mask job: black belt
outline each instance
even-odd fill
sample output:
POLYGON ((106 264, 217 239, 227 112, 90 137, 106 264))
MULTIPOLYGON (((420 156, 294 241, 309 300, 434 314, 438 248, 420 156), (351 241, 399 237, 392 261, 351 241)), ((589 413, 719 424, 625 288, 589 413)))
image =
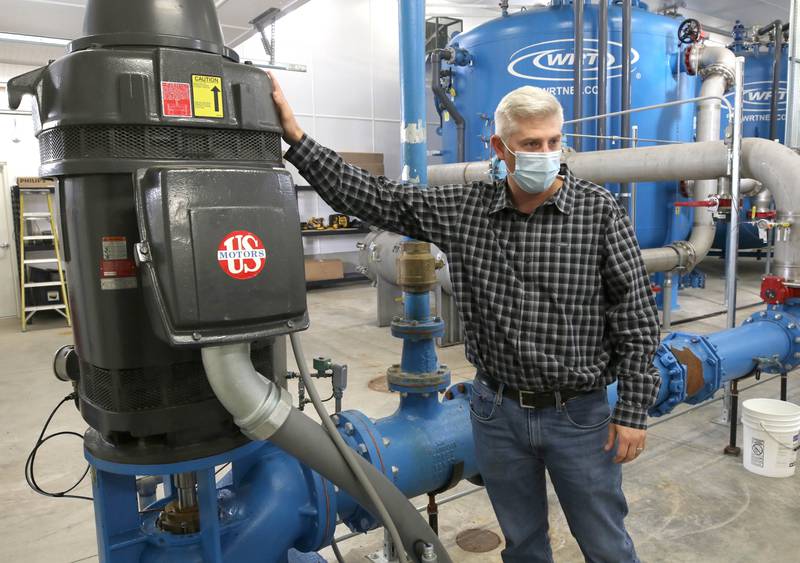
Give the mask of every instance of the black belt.
MULTIPOLYGON (((503 395, 519 403, 522 408, 544 408, 555 407, 558 401, 556 391, 546 391, 538 392, 518 390, 511 388, 507 385, 503 385, 503 395)), ((498 392, 501 384, 499 381, 484 373, 478 372, 475 379, 493 391, 498 392)), ((562 405, 568 400, 595 392, 595 390, 587 391, 580 391, 568 389, 559 390, 560 401, 562 405)))

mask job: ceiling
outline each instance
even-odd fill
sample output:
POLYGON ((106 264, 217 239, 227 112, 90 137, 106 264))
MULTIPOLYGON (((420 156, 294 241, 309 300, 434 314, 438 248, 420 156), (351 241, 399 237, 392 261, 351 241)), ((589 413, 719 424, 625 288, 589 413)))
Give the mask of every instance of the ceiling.
MULTIPOLYGON (((20 34, 71 40, 81 36, 83 15, 87 0, 0 0, 0 13, 4 14, 0 22, 0 32, 20 34)), ((249 37, 253 32, 250 21, 271 8, 278 8, 285 14, 309 0, 216 0, 220 21, 226 44, 234 47, 249 37)), ((11 63, 31 65, 40 65, 63 54, 63 47, 11 43, 2 41, 0 45, 0 63, 11 63)))
MULTIPOLYGON (((67 39, 73 39, 81 35, 83 12, 87 0, 0 0, 0 12, 3 16, 0 26, 0 32, 4 32, 67 39)), ((788 20, 790 0, 652 0, 648 3, 653 9, 676 4, 683 6, 678 10, 685 16, 698 18, 709 26, 723 31, 730 29, 736 19, 741 19, 747 26, 764 24, 776 19, 788 20)), ((226 43, 235 47, 254 33, 249 21, 274 6, 286 13, 310 0, 216 0, 222 28, 226 43)), ((448 15, 459 17, 491 18, 499 15, 498 0, 427 0, 427 15, 448 15)), ((40 65, 63 54, 63 47, 58 47, 0 42, 0 63, 40 65)), ((528 6, 546 4, 548 0, 509 0, 514 11, 524 4, 528 6)))
MULTIPOLYGON (((679 12, 693 17, 702 18, 709 21, 709 25, 732 25, 738 19, 749 25, 765 24, 777 19, 788 20, 791 0, 648 0, 647 3, 651 10, 657 10, 664 6, 680 5, 679 12)), ((427 0, 427 10, 429 14, 442 15, 450 15, 454 17, 476 16, 485 15, 491 17, 499 14, 499 0, 427 0)), ((548 4, 550 0, 509 0, 510 10, 515 11, 521 7, 548 4)), ((599 0, 592 0, 594 4, 599 0)))

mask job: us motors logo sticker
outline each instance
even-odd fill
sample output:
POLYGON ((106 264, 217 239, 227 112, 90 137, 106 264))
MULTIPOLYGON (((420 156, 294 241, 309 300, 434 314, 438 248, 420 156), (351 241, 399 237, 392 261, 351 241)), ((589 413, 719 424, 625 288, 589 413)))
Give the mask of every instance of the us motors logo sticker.
POLYGON ((229 233, 220 243, 217 253, 217 259, 220 266, 227 275, 235 279, 244 280, 253 278, 259 275, 263 269, 266 262, 266 251, 263 243, 259 237, 248 231, 241 230, 229 233))

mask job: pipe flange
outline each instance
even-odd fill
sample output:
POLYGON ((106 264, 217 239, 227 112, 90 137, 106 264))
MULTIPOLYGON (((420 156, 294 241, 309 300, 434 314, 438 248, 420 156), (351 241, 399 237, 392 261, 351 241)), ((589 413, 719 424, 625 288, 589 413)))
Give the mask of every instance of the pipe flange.
POLYGON ((430 319, 425 321, 409 320, 399 317, 393 318, 391 325, 391 333, 394 337, 401 338, 405 340, 416 341, 444 337, 445 325, 442 319, 436 315, 430 319))
POLYGON ((441 364, 436 371, 424 373, 412 373, 403 371, 399 364, 396 364, 387 369, 387 380, 389 389, 396 392, 421 394, 443 392, 450 384, 451 378, 451 374, 447 365, 441 364))
POLYGON ((658 347, 653 363, 665 377, 663 379, 661 385, 668 385, 668 394, 666 400, 651 408, 649 412, 650 415, 656 417, 669 413, 673 408, 684 400, 686 396, 685 384, 686 376, 686 369, 675 357, 669 349, 663 343, 658 347))
MULTIPOLYGON (((397 467, 391 465, 386 450, 390 443, 390 439, 384 437, 377 425, 360 411, 348 410, 336 414, 332 418, 339 432, 347 444, 355 453, 363 458, 379 471, 390 481, 397 486, 397 467)), ((352 531, 364 533, 377 528, 380 522, 364 508, 359 505, 353 513, 348 515, 343 521, 352 531)))
POLYGON ((721 63, 713 63, 713 64, 700 68, 697 74, 704 79, 711 75, 718 74, 724 77, 727 85, 725 87, 726 91, 732 87, 735 83, 735 76, 732 69, 721 63))
POLYGON ((677 241, 666 246, 672 249, 678 254, 679 261, 676 270, 682 270, 691 271, 696 266, 698 259, 697 252, 694 246, 689 241, 677 241))
POLYGON ((789 299, 785 304, 768 305, 766 310, 755 313, 746 319, 744 323, 763 322, 772 322, 781 326, 786 332, 791 341, 791 350, 785 358, 780 358, 780 363, 762 368, 762 372, 771 373, 780 373, 779 364, 787 372, 800 365, 800 299, 789 299))
POLYGON ((687 74, 693 76, 697 74, 697 71, 693 64, 699 57, 695 52, 694 45, 690 45, 684 52, 684 64, 687 74))

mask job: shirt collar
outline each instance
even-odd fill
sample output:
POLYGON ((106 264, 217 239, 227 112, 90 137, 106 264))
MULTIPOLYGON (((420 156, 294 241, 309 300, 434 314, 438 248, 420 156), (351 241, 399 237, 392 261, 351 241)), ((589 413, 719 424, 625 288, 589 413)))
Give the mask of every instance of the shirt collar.
MULTIPOLYGON (((571 214, 574 198, 574 187, 575 179, 571 172, 565 164, 561 164, 560 174, 563 178, 563 185, 552 197, 543 204, 542 206, 553 205, 561 212, 566 215, 571 214)), ((509 187, 507 178, 495 184, 497 188, 489 210, 489 214, 494 214, 506 208, 511 209, 515 209, 513 202, 508 194, 509 187)))

